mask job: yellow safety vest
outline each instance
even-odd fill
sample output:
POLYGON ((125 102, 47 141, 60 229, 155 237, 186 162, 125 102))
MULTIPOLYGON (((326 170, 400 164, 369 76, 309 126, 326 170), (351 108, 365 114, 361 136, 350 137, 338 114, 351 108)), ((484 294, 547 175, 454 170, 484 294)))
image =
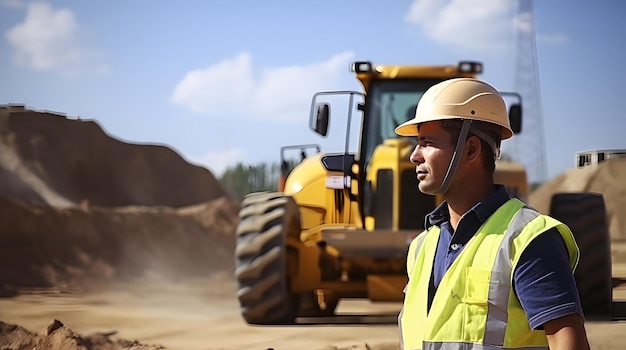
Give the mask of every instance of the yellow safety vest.
POLYGON ((404 305, 399 317, 402 349, 446 350, 451 349, 548 349, 545 332, 531 330, 525 313, 512 288, 513 272, 524 250, 533 239, 552 228, 557 228, 565 242, 569 253, 570 263, 573 271, 578 261, 579 251, 572 234, 567 226, 549 216, 541 215, 517 199, 511 199, 497 210, 482 226, 469 241, 444 275, 434 295, 431 307, 428 312, 428 291, 440 230, 435 225, 414 239, 410 245, 407 262, 409 281, 405 289, 404 305))

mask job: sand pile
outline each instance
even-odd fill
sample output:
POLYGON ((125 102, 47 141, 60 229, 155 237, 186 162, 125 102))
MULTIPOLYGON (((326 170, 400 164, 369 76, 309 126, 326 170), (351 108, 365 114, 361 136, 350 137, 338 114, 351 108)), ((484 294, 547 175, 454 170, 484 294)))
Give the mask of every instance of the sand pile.
POLYGON ((0 108, 0 294, 11 295, 24 288, 50 288, 62 290, 75 290, 116 279, 132 278, 149 270, 172 277, 208 275, 216 271, 232 270, 233 233, 236 225, 239 203, 228 195, 208 169, 189 164, 174 151, 165 146, 133 144, 117 140, 107 135, 95 121, 69 119, 60 115, 29 110, 19 106, 0 108))

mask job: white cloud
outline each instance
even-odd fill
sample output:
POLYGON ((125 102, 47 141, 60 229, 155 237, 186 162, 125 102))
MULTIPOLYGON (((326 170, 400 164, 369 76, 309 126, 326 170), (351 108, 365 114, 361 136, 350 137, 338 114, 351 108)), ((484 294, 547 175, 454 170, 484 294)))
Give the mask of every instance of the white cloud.
POLYGON ((99 54, 96 50, 85 45, 85 38, 81 35, 84 31, 79 27, 71 10, 67 9, 54 10, 48 3, 36 2, 28 5, 25 20, 6 32, 5 36, 14 49, 16 62, 21 65, 40 71, 46 71, 55 70, 64 74, 75 76, 86 73, 104 73, 107 69, 99 54))
POLYGON ((508 0, 414 0, 405 18, 407 22, 421 29, 426 36, 434 41, 460 49, 470 50, 475 52, 490 51, 498 51, 510 48, 512 44, 514 24, 513 20, 516 7, 516 2, 508 0))
POLYGON ((260 119, 289 120, 301 118, 303 110, 307 110, 313 92, 328 89, 336 89, 342 74, 344 75, 350 61, 355 55, 351 52, 343 52, 332 57, 325 61, 306 65, 298 65, 266 69, 255 75, 250 54, 242 53, 235 57, 204 68, 188 72, 176 86, 170 100, 196 113, 224 117, 248 117, 260 119))
POLYGON ((242 53, 233 59, 225 60, 213 66, 188 72, 182 80, 177 84, 171 97, 172 102, 182 105, 194 112, 200 114, 208 114, 221 113, 242 104, 242 100, 248 97, 252 92, 254 85, 250 54, 242 53))
POLYGON ((244 159, 245 153, 244 149, 230 149, 225 151, 215 152, 215 151, 207 153, 203 155, 195 156, 190 156, 191 162, 207 168, 217 177, 221 176, 229 166, 233 166, 244 159))

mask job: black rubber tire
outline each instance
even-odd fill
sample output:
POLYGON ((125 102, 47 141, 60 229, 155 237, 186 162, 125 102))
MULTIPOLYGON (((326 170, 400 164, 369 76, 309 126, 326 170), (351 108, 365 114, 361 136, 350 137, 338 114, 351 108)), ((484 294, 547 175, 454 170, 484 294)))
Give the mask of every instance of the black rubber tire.
POLYGON ((300 221, 298 209, 292 198, 280 193, 258 193, 247 196, 243 201, 239 217, 240 221, 236 230, 235 271, 235 276, 238 282, 237 296, 240 304, 242 316, 247 323, 259 325, 293 324, 297 315, 299 298, 288 291, 288 268, 286 262, 287 247, 286 242, 287 230, 299 229, 300 221))
POLYGON ((580 258, 574 275, 576 280, 583 310, 587 319, 607 320, 611 318, 612 312, 612 273, 611 250, 611 239, 608 228, 606 210, 602 195, 597 193, 559 193, 552 196, 550 215, 568 226, 573 233, 580 251, 580 258))

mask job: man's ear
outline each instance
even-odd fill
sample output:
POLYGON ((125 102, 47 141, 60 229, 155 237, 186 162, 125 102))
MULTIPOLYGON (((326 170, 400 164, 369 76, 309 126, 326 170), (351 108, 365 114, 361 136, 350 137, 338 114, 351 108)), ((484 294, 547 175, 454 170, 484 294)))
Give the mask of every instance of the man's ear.
POLYGON ((465 150, 465 154, 468 161, 472 161, 479 160, 481 155, 482 142, 481 142, 480 138, 474 135, 470 135, 466 141, 465 150))

